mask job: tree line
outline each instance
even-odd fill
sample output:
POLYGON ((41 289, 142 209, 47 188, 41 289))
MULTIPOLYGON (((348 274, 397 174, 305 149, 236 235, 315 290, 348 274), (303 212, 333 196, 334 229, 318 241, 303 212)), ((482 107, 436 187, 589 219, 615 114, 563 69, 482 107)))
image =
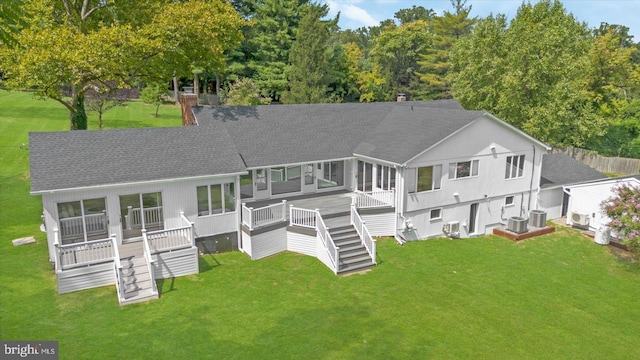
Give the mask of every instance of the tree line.
POLYGON ((420 6, 402 9, 376 26, 342 30, 338 25, 339 17, 328 18, 329 6, 306 0, 270 0, 192 1, 150 0, 141 5, 135 0, 11 0, 0 8, 5 21, 0 24, 0 65, 4 87, 33 89, 38 96, 53 98, 69 109, 71 128, 86 128, 85 96, 94 92, 109 93, 123 87, 167 89, 174 79, 199 78, 200 92, 215 93, 224 98, 227 104, 304 103, 393 101, 398 93, 406 93, 411 101, 455 98, 467 109, 486 110, 553 146, 571 145, 595 150, 606 156, 640 157, 640 49, 624 26, 604 23, 594 30, 568 12, 559 0, 543 0, 535 4, 523 3, 511 22, 501 13, 482 18, 470 17, 471 7, 466 0, 451 0, 451 9, 440 14, 420 6), (72 89, 70 98, 63 96, 60 89, 64 85, 72 89))

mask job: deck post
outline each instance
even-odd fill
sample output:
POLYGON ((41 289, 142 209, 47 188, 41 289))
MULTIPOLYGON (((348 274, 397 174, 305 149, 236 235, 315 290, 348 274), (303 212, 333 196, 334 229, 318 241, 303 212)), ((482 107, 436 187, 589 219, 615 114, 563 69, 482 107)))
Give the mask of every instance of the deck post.
POLYGON ((282 217, 283 215, 282 221, 286 221, 287 219, 287 201, 286 199, 282 201, 283 210, 282 213, 282 217))
POLYGON ((293 204, 290 204, 289 207, 289 225, 292 226, 293 216, 293 204))
POLYGON ((54 227, 53 231, 54 235, 54 246, 55 260, 54 258, 55 264, 55 270, 56 272, 60 272, 62 268, 60 252, 59 233, 59 229, 54 227))

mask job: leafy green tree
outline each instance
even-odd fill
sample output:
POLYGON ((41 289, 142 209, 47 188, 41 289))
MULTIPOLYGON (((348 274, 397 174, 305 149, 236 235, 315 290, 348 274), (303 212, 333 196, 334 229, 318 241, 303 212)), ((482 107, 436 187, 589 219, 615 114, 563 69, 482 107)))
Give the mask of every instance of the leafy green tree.
POLYGON ((615 189, 615 195, 602 202, 601 209, 604 214, 612 220, 607 224, 612 231, 630 250, 636 261, 640 261, 640 187, 636 187, 631 185, 621 185, 615 189))
POLYGON ((402 92, 411 95, 416 94, 420 89, 420 82, 417 74, 418 66, 417 62, 425 51, 432 46, 432 36, 427 23, 422 19, 399 26, 387 26, 379 36, 374 39, 374 44, 370 54, 373 61, 379 68, 388 86, 387 99, 393 99, 397 93, 402 92))
POLYGON ((328 7, 326 6, 310 8, 300 22, 296 40, 292 45, 289 55, 290 66, 288 70, 289 90, 284 91, 282 98, 283 103, 321 103, 330 101, 329 86, 335 79, 333 68, 334 63, 332 48, 328 46, 330 38, 330 27, 336 25, 337 19, 330 21, 320 20, 328 14, 328 7))
POLYGON ((435 17, 432 22, 432 30, 434 34, 431 48, 427 49, 425 53, 420 55, 421 59, 418 63, 420 69, 417 73, 422 81, 426 84, 426 92, 428 98, 439 99, 451 98, 451 83, 447 78, 447 74, 451 64, 449 57, 450 50, 455 42, 463 36, 470 34, 473 26, 477 21, 477 18, 470 18, 469 14, 471 10, 471 6, 465 7, 466 0, 450 0, 456 12, 445 11, 443 15, 435 17))
POLYGON ((115 107, 124 106, 125 102, 127 98, 122 91, 115 90, 105 93, 101 93, 91 90, 86 93, 85 105, 88 111, 92 111, 98 113, 98 127, 103 128, 103 114, 115 107))
POLYGON ((0 44, 4 44, 6 46, 13 46, 17 44, 16 37, 20 30, 26 23, 23 17, 22 2, 21 0, 5 0, 0 3, 0 44))
POLYGON ((358 89, 360 102, 364 102, 385 101, 385 87, 386 81, 380 72, 376 64, 372 64, 365 56, 356 43, 350 43, 345 46, 345 56, 347 77, 349 81, 356 84, 358 89))
POLYGON ((224 104, 232 106, 246 106, 265 105, 270 103, 272 99, 262 97, 258 89, 252 80, 248 78, 242 78, 229 85, 229 87, 224 98, 224 104))
POLYGON ((0 57, 6 65, 7 86, 14 89, 33 89, 36 96, 54 99, 69 109, 70 129, 86 129, 84 102, 86 92, 90 89, 105 93, 110 86, 125 87, 137 78, 161 79, 176 70, 181 74, 188 73, 191 65, 208 68, 224 67, 224 50, 237 46, 241 39, 240 27, 245 23, 228 3, 220 1, 191 0, 185 3, 162 0, 148 0, 141 6, 139 2, 132 0, 111 1, 89 0, 80 2, 69 0, 23 0, 23 19, 26 23, 25 27, 15 38, 18 45, 1 51, 0 57), (60 90, 61 85, 71 84, 71 99, 64 98, 60 90))
POLYGON ((394 13, 394 17, 399 21, 401 25, 413 22, 419 20, 423 21, 428 22, 436 16, 435 12, 431 9, 427 9, 421 6, 414 5, 410 8, 401 9, 394 13))
POLYGON ((151 83, 146 86, 140 93, 140 99, 145 103, 154 105, 155 107, 154 117, 157 118, 159 108, 162 104, 167 93, 167 89, 166 84, 160 83, 151 83))
POLYGON ((584 80, 587 76, 588 62, 587 56, 591 39, 585 24, 579 22, 565 10, 560 1, 542 0, 534 5, 523 4, 507 29, 503 16, 493 17, 480 21, 473 34, 457 42, 452 51, 452 66, 451 73, 453 94, 466 108, 488 110, 539 139, 557 145, 568 145, 581 146, 591 137, 604 134, 605 121, 597 112, 597 107, 587 89, 584 80))

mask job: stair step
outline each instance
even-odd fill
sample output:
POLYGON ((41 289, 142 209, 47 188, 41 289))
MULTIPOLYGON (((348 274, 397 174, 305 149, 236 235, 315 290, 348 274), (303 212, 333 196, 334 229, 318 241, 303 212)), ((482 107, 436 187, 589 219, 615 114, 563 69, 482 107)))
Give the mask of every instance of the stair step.
POLYGON ((372 260, 368 253, 357 255, 352 256, 348 256, 344 258, 342 256, 339 258, 339 262, 340 266, 358 263, 364 261, 372 262, 372 260))
POLYGON ((348 246, 356 244, 361 244, 361 242, 360 238, 356 237, 351 237, 353 238, 348 238, 336 240, 334 238, 334 243, 339 247, 348 246))
POLYGON ((334 230, 330 229, 329 232, 330 233, 332 237, 337 237, 349 235, 353 235, 358 236, 357 234, 358 234, 356 230, 352 227, 349 228, 340 230, 334 230))
POLYGON ((348 232, 335 234, 331 234, 331 236, 334 241, 339 240, 347 239, 352 238, 359 238, 359 236, 356 231, 352 231, 348 232))
POLYGON ((369 256, 369 254, 367 250, 364 246, 356 246, 358 247, 353 247, 345 249, 341 248, 337 251, 339 251, 339 258, 341 259, 345 259, 356 256, 365 255, 369 256))
POLYGON ((145 273, 137 274, 130 276, 123 276, 123 281, 125 285, 136 283, 136 282, 149 281, 151 278, 150 274, 147 272, 145 273))
POLYGON ((123 292, 126 297, 126 294, 135 293, 135 292, 144 290, 151 289, 153 288, 153 284, 149 278, 148 280, 126 284, 125 284, 123 288, 123 292))
POLYGON ((149 272, 148 266, 145 263, 144 265, 140 265, 133 267, 123 267, 122 271, 122 275, 125 276, 132 276, 144 274, 149 272))
POLYGON ((339 275, 343 275, 354 272, 358 271, 362 271, 367 269, 372 268, 376 265, 369 259, 369 261, 363 261, 356 263, 341 265, 338 272, 339 275))
POLYGON ((135 303, 147 301, 155 299, 158 299, 159 297, 158 293, 153 291, 154 290, 150 289, 148 290, 144 290, 125 298, 124 300, 120 300, 120 305, 127 305, 135 303))

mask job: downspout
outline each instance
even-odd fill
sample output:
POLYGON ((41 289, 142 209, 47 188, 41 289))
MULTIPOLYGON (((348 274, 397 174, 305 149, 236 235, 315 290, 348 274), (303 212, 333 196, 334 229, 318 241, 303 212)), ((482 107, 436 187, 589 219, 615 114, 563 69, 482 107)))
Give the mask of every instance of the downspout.
POLYGON ((536 152, 535 145, 532 145, 533 151, 532 173, 530 181, 530 187, 529 194, 527 211, 531 211, 531 200, 533 188, 533 183, 535 171, 535 162, 536 152))

